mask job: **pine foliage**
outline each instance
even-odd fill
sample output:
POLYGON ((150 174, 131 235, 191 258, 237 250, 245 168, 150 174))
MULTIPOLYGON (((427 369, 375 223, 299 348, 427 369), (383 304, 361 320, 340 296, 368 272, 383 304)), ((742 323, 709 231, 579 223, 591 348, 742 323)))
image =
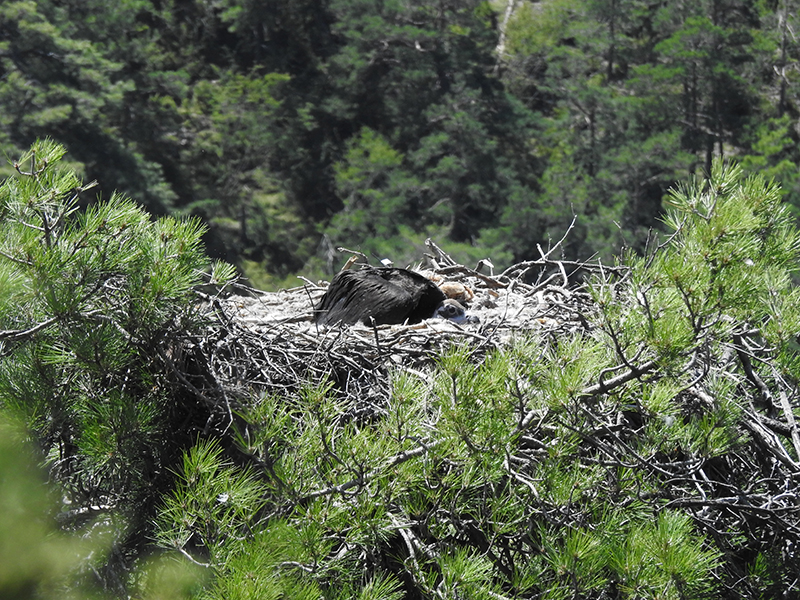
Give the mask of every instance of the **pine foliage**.
MULTIPOLYGON (((235 528, 243 535, 234 540, 195 538, 201 545, 181 544, 188 534, 176 526, 175 509, 188 496, 229 498, 227 486, 194 492, 195 471, 184 472, 158 536, 165 547, 196 550, 227 585, 239 567, 261 574, 264 587, 247 588, 267 595, 277 579, 293 587, 303 580, 312 598, 344 598, 369 589, 377 577, 410 598, 750 598, 794 589, 797 508, 793 482, 798 469, 798 436, 795 422, 797 305, 792 278, 797 266, 800 237, 774 183, 744 175, 740 167, 716 163, 709 177, 673 190, 666 222, 674 233, 613 268, 594 265, 584 289, 572 290, 583 327, 522 335, 512 345, 487 353, 478 346, 456 343, 422 371, 388 368, 389 391, 358 400, 323 379, 297 387, 290 396, 263 391, 237 413, 245 421, 235 440, 247 467, 213 462, 243 482, 260 472, 262 495, 255 522, 243 518, 235 528)), ((213 598, 229 597, 233 590, 228 586, 211 592, 213 598)))
POLYGON ((177 375, 168 367, 177 360, 178 339, 199 325, 190 290, 201 281, 206 262, 199 240, 204 228, 195 220, 162 219, 155 222, 132 201, 116 196, 82 211, 78 210, 78 195, 89 187, 82 184, 73 171, 59 164, 65 148, 47 140, 39 142, 16 165, 19 175, 7 179, 0 188, 0 300, 2 321, 0 335, 0 406, 25 420, 47 457, 47 462, 71 507, 63 517, 76 525, 100 516, 129 519, 128 527, 118 530, 122 547, 147 531, 155 502, 170 480, 182 447, 190 445, 191 438, 176 434, 193 412, 175 400, 177 375))
MULTIPOLYGON (((541 288, 557 288, 562 301, 552 314, 569 316, 570 328, 555 318, 492 350, 465 337, 434 353, 415 349, 414 364, 338 354, 331 345, 300 353, 308 370, 284 361, 293 343, 289 335, 266 340, 245 334, 226 319, 217 297, 195 294, 205 262, 199 247, 200 228, 195 221, 151 220, 136 206, 118 196, 81 213, 75 206, 80 180, 57 162, 64 149, 48 141, 38 143, 0 190, 2 204, 0 374, 0 407, 24 421, 64 499, 60 517, 66 528, 95 541, 99 530, 111 531, 108 554, 87 559, 108 593, 151 597, 158 581, 173 581, 177 593, 205 600, 247 598, 369 599, 464 598, 750 598, 797 594, 795 551, 800 538, 800 437, 796 421, 800 318, 795 277, 800 239, 776 185, 719 162, 705 178, 672 191, 667 222, 672 235, 650 242, 643 256, 625 256, 618 265, 582 264, 588 278, 566 290, 544 274, 541 288), (206 576, 193 587, 162 563, 149 568, 145 557, 159 549, 206 576), (374 360, 374 373, 361 378, 367 360, 374 360)), ((496 286, 523 285, 511 272, 484 278, 496 286)), ((217 264, 212 275, 224 289, 231 269, 217 264)), ((574 264, 542 259, 561 273, 574 264)), ((379 349, 389 332, 373 331, 379 349)), ((335 336, 359 335, 345 328, 335 336)))

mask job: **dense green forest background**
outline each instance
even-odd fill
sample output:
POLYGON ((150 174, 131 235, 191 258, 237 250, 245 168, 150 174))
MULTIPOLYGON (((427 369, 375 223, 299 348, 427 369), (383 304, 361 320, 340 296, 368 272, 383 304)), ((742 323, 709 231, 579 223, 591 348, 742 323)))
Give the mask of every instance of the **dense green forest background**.
MULTIPOLYGON (((497 264, 539 255, 536 246, 561 237, 575 214, 580 215, 565 251, 568 258, 608 257, 626 246, 640 249, 657 221, 666 191, 677 181, 708 168, 714 156, 735 157, 745 168, 777 179, 792 206, 800 206, 798 133, 797 10, 795 0, 495 0, 124 0, 22 0, 0 4, 0 151, 8 161, 22 155, 36 138, 48 136, 65 145, 72 165, 88 180, 96 179, 103 198, 119 189, 155 215, 197 215, 211 226, 205 240, 210 254, 236 264, 260 286, 278 285, 299 271, 321 275, 336 269, 334 247, 342 245, 403 262, 415 259, 426 236, 445 242, 462 261, 490 255, 497 264)), ((1 165, 0 176, 11 174, 11 164, 1 165)), ((97 189, 86 194, 85 203, 94 201, 97 189)))

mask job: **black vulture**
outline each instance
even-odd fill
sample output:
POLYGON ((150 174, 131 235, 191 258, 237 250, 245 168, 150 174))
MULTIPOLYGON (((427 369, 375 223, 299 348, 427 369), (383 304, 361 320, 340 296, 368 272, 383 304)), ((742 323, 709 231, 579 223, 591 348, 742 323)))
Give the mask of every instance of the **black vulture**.
POLYGON ((415 323, 435 316, 458 321, 467 321, 463 306, 454 300, 448 300, 445 295, 433 282, 421 275, 407 269, 368 267, 358 271, 344 270, 336 274, 315 310, 315 322, 324 325, 332 325, 337 323, 352 324, 360 321, 368 325, 415 323))

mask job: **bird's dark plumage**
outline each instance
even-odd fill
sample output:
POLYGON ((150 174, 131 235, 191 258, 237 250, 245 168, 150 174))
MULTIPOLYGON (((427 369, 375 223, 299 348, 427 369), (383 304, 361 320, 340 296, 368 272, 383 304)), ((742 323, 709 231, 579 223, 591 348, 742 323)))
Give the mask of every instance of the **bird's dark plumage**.
POLYGON ((345 270, 338 273, 331 282, 315 311, 315 320, 322 325, 331 325, 336 323, 353 324, 359 321, 369 324, 382 324, 417 323, 432 316, 445 299, 444 293, 432 282, 421 275, 409 270, 396 268, 376 268, 371 267, 358 271, 345 270))

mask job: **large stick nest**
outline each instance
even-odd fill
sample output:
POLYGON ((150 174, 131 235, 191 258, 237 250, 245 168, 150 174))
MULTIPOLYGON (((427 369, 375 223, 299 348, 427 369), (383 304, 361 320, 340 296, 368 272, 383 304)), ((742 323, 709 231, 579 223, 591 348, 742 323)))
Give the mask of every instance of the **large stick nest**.
POLYGON ((387 393, 388 369, 395 368, 418 372, 433 363, 439 353, 451 344, 467 344, 479 357, 533 331, 546 334, 562 335, 588 326, 587 315, 593 311, 588 295, 570 284, 570 278, 586 266, 552 260, 547 257, 514 265, 499 274, 487 274, 459 264, 429 240, 430 253, 425 256, 427 266, 419 270, 438 284, 457 284, 466 287, 468 314, 478 317, 479 323, 460 325, 444 319, 432 318, 414 325, 346 326, 322 327, 313 322, 314 310, 329 283, 306 281, 305 285, 275 292, 247 289, 225 298, 209 299, 206 308, 212 324, 203 349, 211 370, 230 391, 292 393, 307 382, 333 381, 339 393, 351 399, 354 406, 387 393))

